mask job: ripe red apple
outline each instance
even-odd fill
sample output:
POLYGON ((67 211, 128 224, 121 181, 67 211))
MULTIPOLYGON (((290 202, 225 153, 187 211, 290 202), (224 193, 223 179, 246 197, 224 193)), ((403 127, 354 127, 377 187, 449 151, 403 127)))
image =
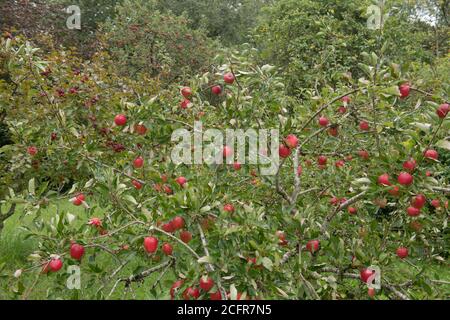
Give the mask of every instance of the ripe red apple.
POLYGON ((187 183, 187 179, 185 177, 181 176, 177 178, 175 179, 177 180, 175 180, 177 184, 179 184, 180 187, 185 187, 183 186, 187 183))
POLYGON ((178 287, 179 288, 182 286, 183 282, 183 280, 179 280, 177 281, 171 286, 170 291, 171 300, 173 300, 177 291, 178 291, 178 287))
POLYGON ((337 111, 342 114, 346 113, 347 110, 345 106, 340 106, 337 111))
POLYGON ((435 208, 438 209, 436 208, 440 208, 440 200, 438 199, 434 199, 431 201, 431 205, 435 208))
POLYGON ((348 102, 349 104, 351 100, 349 96, 345 96, 340 100, 343 102, 348 104, 348 102))
POLYGON ((210 294, 210 300, 222 300, 222 298, 221 294, 219 290, 215 291, 217 292, 211 293, 210 294))
POLYGON ((377 291, 373 288, 368 288, 368 293, 369 297, 373 298, 375 296, 376 292, 377 291))
POLYGON ((233 155, 233 151, 231 147, 226 145, 223 148, 222 154, 223 152, 223 157, 226 158, 233 155))
POLYGON ((183 231, 181 232, 180 233, 180 238, 184 243, 188 243, 190 242, 192 238, 192 234, 188 231, 183 231))
POLYGON ((185 222, 183 217, 179 216, 176 216, 172 221, 172 223, 173 227, 177 230, 181 229, 185 226, 185 222))
POLYGON ((70 254, 73 259, 77 260, 81 260, 81 259, 84 254, 85 250, 83 246, 75 243, 71 245, 70 250, 70 254))
POLYGON ((38 150, 35 146, 31 146, 27 148, 27 151, 29 155, 34 156, 37 154, 38 150))
POLYGON ((49 267, 52 272, 56 272, 60 270, 62 267, 63 266, 63 262, 58 258, 56 259, 51 259, 53 260, 49 263, 49 267))
POLYGON ((386 172, 385 174, 383 174, 379 176, 377 182, 378 180, 378 184, 386 186, 390 186, 392 184, 389 181, 389 176, 386 172))
POLYGON ((329 122, 329 120, 325 117, 320 117, 319 120, 319 125, 323 127, 324 127, 328 126, 329 122))
POLYGON ((192 93, 192 92, 191 88, 187 87, 185 87, 181 89, 181 93, 184 98, 188 99, 191 97, 192 93))
POLYGON ((360 130, 366 131, 369 130, 369 123, 365 121, 361 121, 359 125, 360 130))
POLYGON ((132 183, 137 190, 138 190, 142 189, 142 185, 139 181, 135 180, 133 180, 132 183))
POLYGON ((318 164, 324 166, 327 164, 327 157, 325 156, 319 156, 318 159, 318 164))
POLYGON ((338 136, 338 127, 336 126, 334 127, 330 127, 328 131, 330 135, 335 137, 338 136))
POLYGON ((400 89, 401 98, 403 99, 409 96, 410 92, 410 85, 408 84, 402 84, 401 86, 400 84, 399 91, 400 89))
POLYGON ((424 152, 424 154, 425 158, 434 160, 438 160, 439 155, 438 152, 432 149, 429 149, 424 152))
POLYGON ((145 249, 148 253, 153 253, 157 251, 158 245, 158 239, 154 237, 150 236, 151 237, 145 237, 144 240, 143 244, 145 249))
POLYGON ((291 149, 286 146, 283 144, 279 146, 279 155, 281 158, 285 158, 289 157, 289 156, 291 153, 291 149))
POLYGON ((135 132, 136 132, 140 135, 145 135, 147 131, 147 129, 145 125, 141 124, 137 124, 136 126, 135 124, 135 132))
POLYGON ((348 211, 350 215, 353 215, 357 213, 357 209, 354 207, 348 207, 348 211))
POLYGON ((241 164, 236 162, 233 164, 233 168, 237 171, 241 169, 241 164))
POLYGON ((413 176, 410 174, 406 172, 401 172, 398 177, 398 182, 402 185, 411 185, 413 182, 413 176))
POLYGON ((140 168, 142 168, 144 164, 144 159, 140 156, 136 158, 133 162, 133 167, 137 169, 140 168))
POLYGON ((306 243, 306 248, 310 253, 314 253, 319 250, 320 245, 319 240, 311 240, 306 243))
POLYGON ((408 216, 415 217, 419 216, 420 214, 420 209, 413 207, 409 207, 408 206, 407 211, 408 216))
POLYGON ((115 116, 114 121, 117 126, 125 126, 127 122, 127 117, 125 115, 121 114, 115 116))
POLYGON ((216 85, 211 88, 211 92, 215 95, 220 95, 222 92, 222 87, 220 85, 216 85))
POLYGON ((444 119, 447 115, 450 109, 450 108, 449 104, 443 104, 439 106, 440 107, 436 110, 436 114, 440 117, 438 118, 444 119))
POLYGON ((180 103, 180 107, 183 109, 187 109, 191 103, 191 101, 187 99, 185 99, 180 103))
POLYGON ((171 186, 165 185, 163 187, 165 193, 169 195, 173 194, 173 190, 169 187, 171 186))
POLYGON ((185 301, 186 300, 196 300, 200 296, 200 292, 198 288, 196 288, 188 287, 183 293, 182 295, 185 301))
POLYGON ((225 204, 223 208, 224 211, 232 213, 232 211, 233 213, 235 209, 233 205, 231 204, 225 204))
POLYGON ((233 84, 235 80, 235 75, 234 77, 233 73, 229 72, 230 73, 226 73, 223 78, 225 83, 229 84, 233 84))
POLYGON ((415 160, 411 158, 411 159, 404 162, 403 164, 403 168, 408 171, 410 172, 414 171, 414 170, 416 166, 416 162, 415 160))
POLYGON ((173 247, 168 243, 164 243, 162 246, 162 250, 164 253, 164 254, 169 256, 172 255, 173 249, 173 247))
POLYGON ((213 287, 215 283, 214 283, 213 279, 212 279, 207 276, 204 276, 200 278, 199 285, 202 290, 206 292, 209 292, 213 287))
POLYGON ((367 160, 369 159, 369 153, 365 150, 362 150, 358 151, 358 154, 362 159, 367 160))
POLYGON ((173 221, 170 221, 170 222, 163 224, 161 227, 162 230, 168 233, 172 233, 176 230, 174 226, 173 221))
POLYGON ((408 249, 404 247, 399 247, 396 251, 397 256, 402 259, 406 258, 408 255, 408 249))
POLYGON ((364 281, 362 282, 367 283, 370 277, 371 277, 373 273, 374 272, 366 268, 365 268, 360 271, 360 277, 361 281, 364 281))
POLYGON ((297 175, 301 175, 303 170, 301 165, 300 164, 297 168, 297 175))
POLYGON ((336 197, 332 197, 330 200, 330 204, 335 205, 341 204, 340 203, 340 199, 336 197))
POLYGON ((292 149, 297 147, 298 145, 299 140, 298 139, 294 134, 290 134, 285 138, 285 142, 286 146, 292 149))
POLYGON ((411 202, 412 206, 417 209, 421 209, 425 204, 426 202, 426 198, 423 194, 419 194, 414 197, 413 198, 411 202))
POLYGON ((345 161, 343 160, 337 160, 335 164, 336 168, 344 167, 345 163, 345 161))

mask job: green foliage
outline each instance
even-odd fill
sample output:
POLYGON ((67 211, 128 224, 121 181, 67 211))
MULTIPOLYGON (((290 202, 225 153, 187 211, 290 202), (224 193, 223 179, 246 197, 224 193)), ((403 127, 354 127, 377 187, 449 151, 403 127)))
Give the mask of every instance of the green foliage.
POLYGON ((117 6, 116 18, 105 23, 102 28, 102 38, 116 65, 119 74, 134 78, 141 73, 151 77, 157 77, 167 83, 183 77, 185 75, 202 71, 208 66, 214 54, 212 41, 207 38, 201 29, 194 30, 190 28, 187 18, 183 16, 178 17, 169 13, 160 13, 150 1, 125 1, 122 5, 117 6))

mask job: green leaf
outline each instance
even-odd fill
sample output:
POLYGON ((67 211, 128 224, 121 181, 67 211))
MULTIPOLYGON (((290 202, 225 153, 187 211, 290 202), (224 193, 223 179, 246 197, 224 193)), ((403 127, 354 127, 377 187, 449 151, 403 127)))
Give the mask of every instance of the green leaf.
POLYGON ((448 150, 450 150, 450 141, 446 140, 441 140, 436 143, 436 145, 437 147, 442 148, 448 150))

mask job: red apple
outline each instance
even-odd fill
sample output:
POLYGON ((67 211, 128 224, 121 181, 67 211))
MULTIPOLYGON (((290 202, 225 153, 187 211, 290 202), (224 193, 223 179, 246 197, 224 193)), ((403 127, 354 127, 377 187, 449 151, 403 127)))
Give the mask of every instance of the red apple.
POLYGON ((180 187, 185 187, 183 186, 187 183, 187 179, 185 177, 181 176, 177 178, 175 179, 177 180, 175 180, 177 184, 179 184, 180 187))
POLYGON ((211 92, 215 95, 220 95, 222 92, 222 87, 220 85, 216 85, 211 88, 211 92))
POLYGON ((394 196, 398 196, 399 194, 400 188, 398 186, 394 186, 388 190, 389 193, 394 196))
POLYGON ((230 73, 226 73, 223 78, 225 83, 229 84, 233 84, 235 80, 235 77, 233 73, 229 72, 230 73))
POLYGON ((297 168, 297 175, 301 175, 303 170, 301 165, 300 164, 297 168))
POLYGON ((350 215, 353 215, 357 213, 357 209, 354 207, 348 207, 348 211, 350 215))
POLYGON ((343 160, 337 160, 335 164, 336 168, 344 167, 345 163, 345 161, 343 160))
POLYGON ((369 279, 373 274, 373 271, 372 271, 368 269, 365 268, 360 271, 360 277, 361 281, 364 281, 362 282, 367 283, 369 279))
POLYGON ((415 217, 419 216, 420 214, 420 209, 413 207, 409 207, 408 206, 407 211, 408 216, 415 217))
POLYGON ((171 300, 173 300, 177 291, 178 291, 178 287, 179 288, 182 286, 183 282, 183 280, 179 280, 177 281, 171 286, 170 291, 171 300))
POLYGON ((343 102, 348 104, 348 102, 349 104, 351 100, 349 96, 345 96, 340 100, 343 102))
POLYGON ((368 293, 369 297, 373 298, 375 296, 376 292, 377 291, 373 288, 368 288, 368 293))
POLYGON ((424 152, 424 154, 425 158, 434 160, 438 160, 439 154, 438 156, 438 152, 432 149, 429 149, 424 152))
POLYGON ((346 113, 347 109, 346 110, 345 106, 340 106, 337 111, 342 114, 346 113))
POLYGON ((35 146, 31 146, 27 148, 27 151, 29 155, 34 156, 37 154, 38 150, 35 146))
POLYGON ((403 164, 403 168, 408 171, 410 172, 414 171, 414 170, 416 166, 416 162, 415 160, 411 158, 410 160, 404 162, 403 164))
POLYGON ((133 180, 132 183, 137 190, 138 190, 142 189, 142 185, 139 181, 135 180, 133 180))
POLYGON ((49 263, 49 267, 52 272, 56 272, 60 270, 62 268, 63 264, 63 263, 60 259, 56 258, 58 259, 51 259, 53 260, 49 263))
POLYGON ((335 137, 338 136, 338 127, 336 126, 334 127, 330 127, 328 131, 330 135, 335 137))
POLYGON ((230 213, 234 212, 235 209, 233 205, 231 204, 225 204, 223 208, 223 210, 227 212, 232 212, 230 213))
POLYGON ((286 146, 283 144, 279 146, 279 155, 281 158, 285 158, 289 157, 289 156, 291 153, 291 149, 286 146))
POLYGON ((180 107, 183 109, 187 109, 191 103, 191 101, 187 99, 185 99, 180 103, 180 107))
POLYGON ((81 259, 84 254, 85 250, 83 246, 75 243, 71 245, 70 250, 70 254, 73 259, 77 260, 81 260, 81 259))
POLYGON ((171 222, 170 220, 170 222, 163 224, 161 227, 162 230, 168 233, 172 233, 176 230, 174 225, 172 220, 171 222))
POLYGON ((358 154, 362 159, 367 160, 369 159, 369 153, 365 150, 362 150, 358 151, 358 154))
POLYGON ((133 162, 133 167, 137 169, 140 168, 142 168, 144 164, 144 159, 140 156, 136 158, 133 162))
POLYGON ((414 197, 413 198, 411 202, 412 206, 417 209, 421 209, 425 204, 426 202, 426 198, 423 194, 419 194, 414 197))
POLYGON ((210 300, 222 300, 222 297, 220 292, 219 290, 213 293, 210 293, 210 300))
POLYGON ((413 182, 413 176, 410 174, 405 172, 401 172, 398 177, 398 182, 402 185, 411 185, 413 182))
POLYGON ((327 157, 323 156, 319 156, 318 159, 318 164, 324 166, 327 164, 327 157))
POLYGON ((406 258, 408 255, 408 249, 404 247, 399 247, 396 251, 397 256, 402 259, 406 258))
POLYGON ((164 243, 162 246, 162 250, 164 253, 164 254, 169 256, 172 255, 173 249, 173 247, 168 243, 164 243))
POLYGON ((200 278, 199 285, 200 287, 203 291, 208 292, 212 289, 215 283, 214 283, 213 279, 210 278, 206 276, 204 276, 200 278))
POLYGON ((181 232, 180 233, 180 238, 184 243, 188 243, 190 242, 192 238, 192 234, 188 231, 183 231, 181 232))
POLYGON ((237 171, 241 169, 241 164, 236 162, 233 164, 233 168, 237 171))
POLYGON ((157 251, 158 245, 158 240, 157 238, 150 236, 152 237, 145 237, 144 240, 144 246, 145 250, 149 253, 153 253, 157 251))
POLYGON ((174 229, 178 230, 181 229, 185 226, 185 222, 183 217, 179 216, 177 216, 172 220, 172 224, 174 228, 174 229))
POLYGON ((449 104, 443 104, 439 106, 440 107, 436 110, 436 114, 440 117, 438 118, 444 119, 447 115, 450 109, 450 108, 449 104))
POLYGON ((293 134, 289 134, 285 139, 285 142, 286 146, 292 149, 297 147, 299 142, 297 137, 293 134))
POLYGON ((191 88, 187 87, 185 87, 181 89, 181 93, 184 98, 188 99, 191 97, 192 93, 192 92, 191 88))
POLYGON ((365 121, 361 121, 359 125, 360 130, 366 131, 369 130, 369 123, 365 121))
POLYGON ((115 116, 114 121, 117 126, 125 126, 127 122, 127 117, 125 115, 121 114, 115 116))
POLYGON ((400 84, 399 91, 400 89, 401 98, 403 99, 409 96, 410 92, 410 85, 408 84, 402 84, 401 86, 400 84))
POLYGON ((431 205, 435 208, 438 209, 436 208, 440 208, 440 200, 438 199, 434 199, 431 201, 431 205))
POLYGON ((328 126, 329 122, 329 120, 325 117, 320 117, 319 120, 319 125, 323 127, 324 127, 328 126))
POLYGON ((306 248, 310 253, 314 253, 319 250, 320 245, 319 240, 311 240, 306 243, 306 248))
POLYGON ((186 300, 196 300, 200 296, 200 292, 198 288, 196 288, 188 287, 183 293, 182 295, 185 301, 186 300))
POLYGON ((377 182, 378 180, 378 184, 386 186, 390 186, 392 184, 389 181, 389 176, 386 172, 385 174, 383 174, 379 176, 377 182))
POLYGON ((233 155, 233 151, 231 147, 226 145, 223 148, 222 154, 223 152, 223 157, 225 158, 229 157, 233 155))

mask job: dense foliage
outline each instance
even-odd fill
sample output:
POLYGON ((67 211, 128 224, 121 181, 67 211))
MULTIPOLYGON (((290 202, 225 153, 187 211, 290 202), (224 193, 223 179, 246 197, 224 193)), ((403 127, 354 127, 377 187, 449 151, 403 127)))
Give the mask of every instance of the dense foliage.
MULTIPOLYGON (((255 23, 238 14, 232 16, 243 22, 242 30, 220 28, 225 22, 210 25, 217 12, 200 1, 180 9, 177 1, 160 1, 161 10, 155 10, 156 2, 124 0, 114 8, 115 16, 93 19, 99 45, 87 60, 76 51, 53 45, 49 37, 43 50, 15 32, 5 33, 0 45, 0 119, 7 127, 7 144, 0 146, 0 230, 1 234, 0 271, 0 297, 11 299, 57 298, 76 299, 352 299, 445 299, 448 294, 448 208, 450 153, 448 104, 450 64, 441 33, 436 33, 426 24, 393 16, 382 31, 365 29, 367 2, 282 0, 266 3, 250 43, 241 43, 255 23), (277 154, 282 158, 274 175, 262 175, 263 165, 245 163, 177 165, 170 160, 177 141, 171 141, 174 130, 185 129, 187 135, 195 134, 194 121, 202 121, 203 129, 278 129, 280 146, 275 150, 260 148, 257 153, 269 156, 277 154), (381 270, 381 287, 375 291, 367 287, 371 265, 381 270), (76 290, 67 286, 76 266, 80 266, 81 286, 76 290), (217 40, 227 38, 234 48, 222 48, 217 40), (197 6, 206 13, 188 19, 197 6), (429 42, 431 33, 439 47, 422 45, 429 42), (400 31, 405 32, 396 46, 400 31)), ((221 156, 237 146, 224 143, 216 151, 221 156)), ((246 8, 258 7, 265 2, 244 1, 246 8)), ((439 15, 438 29, 446 30, 445 18, 439 15)))

